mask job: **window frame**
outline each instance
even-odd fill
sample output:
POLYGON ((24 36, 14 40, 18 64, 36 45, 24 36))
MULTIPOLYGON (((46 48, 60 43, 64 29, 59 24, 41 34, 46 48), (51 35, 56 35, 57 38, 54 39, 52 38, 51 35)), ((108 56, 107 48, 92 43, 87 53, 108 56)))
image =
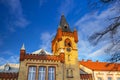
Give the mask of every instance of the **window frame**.
POLYGON ((49 80, 49 68, 54 68, 54 80, 56 80, 56 67, 54 66, 48 66, 48 73, 47 71, 48 76, 48 80, 49 80))
POLYGON ((120 80, 120 77, 117 77, 117 80, 120 80))
MULTIPOLYGON (((35 79, 34 80, 36 80, 36 76, 37 74, 36 74, 37 73, 37 67, 36 66, 28 66, 27 80, 29 80, 29 69, 30 67, 35 67, 36 70, 35 71, 35 79)), ((32 80, 33 80, 33 79, 32 80)))
POLYGON ((66 76, 67 74, 67 78, 73 78, 73 69, 69 68, 68 70, 67 68, 66 76))
MULTIPOLYGON (((46 80, 47 71, 47 67, 45 66, 39 66, 38 69, 38 80, 39 80, 39 71, 40 67, 44 67, 45 69, 45 80, 46 80)), ((42 80, 43 80, 43 79, 42 78, 42 80)))
POLYGON ((101 77, 97 77, 97 80, 99 80, 99 79, 103 80, 103 78, 101 77))
POLYGON ((112 78, 113 77, 107 77, 107 80, 109 80, 109 78, 111 78, 110 80, 112 80, 112 78))

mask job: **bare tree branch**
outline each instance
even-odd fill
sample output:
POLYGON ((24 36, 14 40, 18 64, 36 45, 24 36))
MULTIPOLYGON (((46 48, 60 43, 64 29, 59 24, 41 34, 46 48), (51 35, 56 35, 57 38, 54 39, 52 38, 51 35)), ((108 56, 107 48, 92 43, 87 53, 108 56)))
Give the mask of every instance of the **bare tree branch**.
MULTIPOLYGON (((89 42, 93 45, 97 45, 103 38, 104 37, 107 35, 108 36, 109 34, 111 41, 110 45, 111 44, 105 51, 105 52, 110 54, 111 56, 108 60, 111 62, 115 62, 120 61, 120 29, 119 31, 120 27, 120 15, 115 15, 117 16, 113 16, 113 18, 108 19, 113 22, 109 23, 109 27, 108 25, 104 30, 97 32, 93 34, 88 38, 89 42)), ((111 10, 115 12, 117 14, 119 14, 120 12, 120 0, 98 0, 94 2, 94 1, 95 0, 91 1, 93 0, 89 0, 92 2, 90 3, 89 1, 89 4, 91 4, 92 8, 96 7, 95 10, 97 10, 96 8, 100 9, 101 8, 107 4, 108 5, 112 5, 113 7, 111 10)), ((105 38, 108 39, 108 37, 105 38)))

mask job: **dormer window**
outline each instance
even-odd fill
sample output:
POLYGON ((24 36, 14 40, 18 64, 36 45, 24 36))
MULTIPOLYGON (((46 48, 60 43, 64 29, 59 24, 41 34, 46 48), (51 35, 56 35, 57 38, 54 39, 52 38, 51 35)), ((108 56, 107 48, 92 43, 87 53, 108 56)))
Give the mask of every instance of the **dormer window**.
POLYGON ((64 29, 67 29, 68 27, 68 25, 66 23, 64 26, 64 29))
POLYGON ((67 26, 64 26, 65 29, 67 29, 67 26))
POLYGON ((40 53, 40 55, 46 55, 45 51, 43 50, 41 50, 40 53))
POLYGON ((10 67, 7 63, 4 67, 5 71, 7 71, 11 68, 10 67))

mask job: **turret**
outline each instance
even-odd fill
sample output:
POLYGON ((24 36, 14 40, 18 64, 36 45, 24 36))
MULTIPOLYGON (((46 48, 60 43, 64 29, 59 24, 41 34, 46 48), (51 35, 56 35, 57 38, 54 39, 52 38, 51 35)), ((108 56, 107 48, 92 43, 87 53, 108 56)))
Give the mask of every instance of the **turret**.
POLYGON ((20 61, 23 61, 24 59, 24 55, 25 57, 26 52, 24 44, 23 44, 20 50, 20 61))
POLYGON ((62 40, 62 28, 59 26, 57 33, 57 37, 58 41, 62 40))
POLYGON ((74 28, 74 33, 73 31, 74 36, 74 40, 77 44, 78 40, 78 34, 76 28, 74 28))

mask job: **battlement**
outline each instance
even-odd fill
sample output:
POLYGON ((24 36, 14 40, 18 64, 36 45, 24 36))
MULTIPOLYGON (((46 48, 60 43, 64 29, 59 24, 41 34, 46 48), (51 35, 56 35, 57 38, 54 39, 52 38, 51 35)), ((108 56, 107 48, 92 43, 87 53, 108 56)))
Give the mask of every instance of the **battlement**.
POLYGON ((64 63, 64 59, 65 61, 64 57, 64 53, 60 53, 60 55, 46 55, 32 54, 25 54, 24 56, 20 56, 20 61, 24 61, 25 59, 29 60, 27 59, 34 60, 48 60, 55 61, 59 61, 63 63, 64 63))

